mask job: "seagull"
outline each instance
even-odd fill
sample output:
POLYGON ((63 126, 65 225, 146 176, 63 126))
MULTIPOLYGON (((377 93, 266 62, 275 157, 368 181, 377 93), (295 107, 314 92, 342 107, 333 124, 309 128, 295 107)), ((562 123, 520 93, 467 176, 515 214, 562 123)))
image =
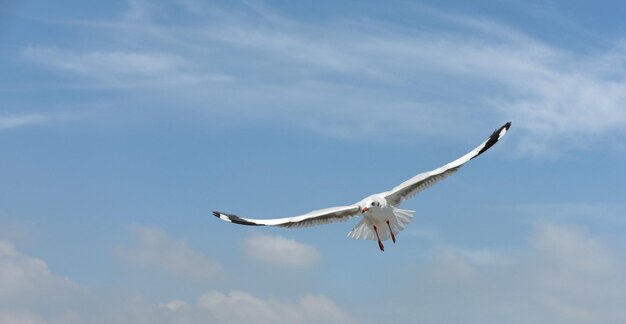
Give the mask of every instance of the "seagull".
POLYGON ((418 174, 390 190, 371 195, 354 204, 317 210, 298 216, 273 219, 257 219, 245 218, 232 214, 214 211, 213 215, 225 221, 241 225, 258 226, 274 226, 290 228, 296 228, 341 221, 345 221, 350 218, 361 216, 360 222, 348 233, 348 237, 356 239, 377 240, 380 251, 384 251, 384 246, 382 242, 390 238, 396 244, 396 235, 406 227, 411 221, 415 211, 398 208, 401 203, 459 170, 464 164, 488 150, 504 136, 511 126, 511 122, 507 122, 491 134, 487 140, 465 155, 445 165, 430 171, 418 174))

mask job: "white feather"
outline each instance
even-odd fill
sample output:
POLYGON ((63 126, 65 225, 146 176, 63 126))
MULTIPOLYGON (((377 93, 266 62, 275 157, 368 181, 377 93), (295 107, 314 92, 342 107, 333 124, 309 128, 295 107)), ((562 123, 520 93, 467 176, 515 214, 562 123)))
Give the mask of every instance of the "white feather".
POLYGON ((373 229, 373 225, 376 225, 379 237, 380 237, 381 241, 385 241, 391 237, 389 230, 389 228, 386 223, 386 219, 390 221, 389 225, 393 231, 394 235, 398 235, 398 233, 405 229, 408 224, 412 221, 415 211, 411 210, 406 210, 393 207, 392 210, 394 214, 384 218, 377 218, 365 217, 349 232, 347 236, 354 239, 377 240, 377 236, 373 229))

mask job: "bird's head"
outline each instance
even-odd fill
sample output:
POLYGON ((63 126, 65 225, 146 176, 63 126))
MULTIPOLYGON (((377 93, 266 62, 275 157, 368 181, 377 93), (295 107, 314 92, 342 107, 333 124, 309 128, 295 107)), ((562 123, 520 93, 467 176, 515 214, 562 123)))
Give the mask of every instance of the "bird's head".
POLYGON ((372 197, 374 198, 369 198, 365 200, 364 201, 360 206, 361 210, 361 213, 371 212, 371 211, 383 208, 386 206, 386 200, 378 197, 372 197))

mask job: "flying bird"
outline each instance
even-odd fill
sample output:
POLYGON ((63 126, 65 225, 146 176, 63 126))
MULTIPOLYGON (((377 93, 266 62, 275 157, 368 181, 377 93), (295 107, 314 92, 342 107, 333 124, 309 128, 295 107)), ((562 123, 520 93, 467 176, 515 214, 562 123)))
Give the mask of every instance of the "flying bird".
POLYGON ((236 215, 215 211, 213 215, 225 221, 237 224, 253 226, 275 226, 293 228, 317 225, 346 220, 353 217, 363 217, 358 224, 348 233, 348 237, 358 239, 377 240, 380 250, 384 252, 384 246, 382 242, 390 238, 395 244, 397 236, 411 221, 415 211, 398 208, 401 203, 459 170, 464 164, 488 150, 503 137, 511 126, 511 122, 508 122, 494 131, 488 139, 471 151, 458 159, 436 169, 418 174, 390 190, 371 195, 356 203, 351 205, 316 210, 299 216, 273 219, 253 219, 240 217, 236 215))

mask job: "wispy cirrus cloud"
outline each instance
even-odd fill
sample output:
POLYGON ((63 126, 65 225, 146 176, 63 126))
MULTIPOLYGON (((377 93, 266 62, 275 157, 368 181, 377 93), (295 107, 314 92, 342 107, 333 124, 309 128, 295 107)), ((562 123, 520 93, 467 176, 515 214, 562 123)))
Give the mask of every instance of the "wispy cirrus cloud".
POLYGON ((555 46, 500 22, 470 15, 444 13, 431 8, 404 6, 415 15, 437 23, 437 29, 415 24, 364 18, 358 15, 326 20, 322 23, 297 20, 259 4, 225 8, 188 1, 171 1, 157 5, 141 1, 131 1, 126 11, 106 22, 82 24, 124 44, 140 44, 145 51, 139 52, 121 46, 107 49, 81 49, 34 46, 21 50, 24 57, 67 73, 78 73, 100 85, 118 85, 125 90, 132 84, 148 85, 146 91, 157 97, 173 98, 196 110, 238 118, 282 121, 334 136, 390 137, 412 135, 461 137, 482 130, 474 124, 491 128, 506 120, 512 120, 518 132, 517 141, 520 153, 536 156, 558 155, 560 150, 585 147, 605 140, 608 133, 623 138, 626 124, 626 82, 625 47, 622 40, 607 41, 602 48, 590 48, 584 52, 555 46), (173 20, 165 12, 175 12, 189 19, 173 20), (167 92, 150 90, 153 85, 170 87, 167 92))
POLYGON ((178 86, 197 83, 212 82, 227 82, 232 80, 231 76, 208 73, 200 74, 194 71, 194 66, 177 55, 158 52, 147 52, 112 50, 104 50, 82 51, 45 46, 30 46, 22 49, 21 53, 23 57, 48 68, 82 77, 95 83, 92 87, 109 87, 124 88, 141 86, 148 87, 178 86))
POLYGON ((129 76, 138 75, 152 76, 175 71, 184 64, 176 57, 171 55, 155 53, 122 52, 116 51, 92 51, 81 54, 50 47, 36 46, 30 46, 23 49, 22 53, 26 58, 64 70, 75 73, 96 75, 104 73, 115 74, 125 74, 129 76))
POLYGON ((0 114, 0 129, 7 129, 20 127, 24 126, 40 124, 49 121, 50 117, 42 114, 32 113, 28 113, 26 114, 0 114))

